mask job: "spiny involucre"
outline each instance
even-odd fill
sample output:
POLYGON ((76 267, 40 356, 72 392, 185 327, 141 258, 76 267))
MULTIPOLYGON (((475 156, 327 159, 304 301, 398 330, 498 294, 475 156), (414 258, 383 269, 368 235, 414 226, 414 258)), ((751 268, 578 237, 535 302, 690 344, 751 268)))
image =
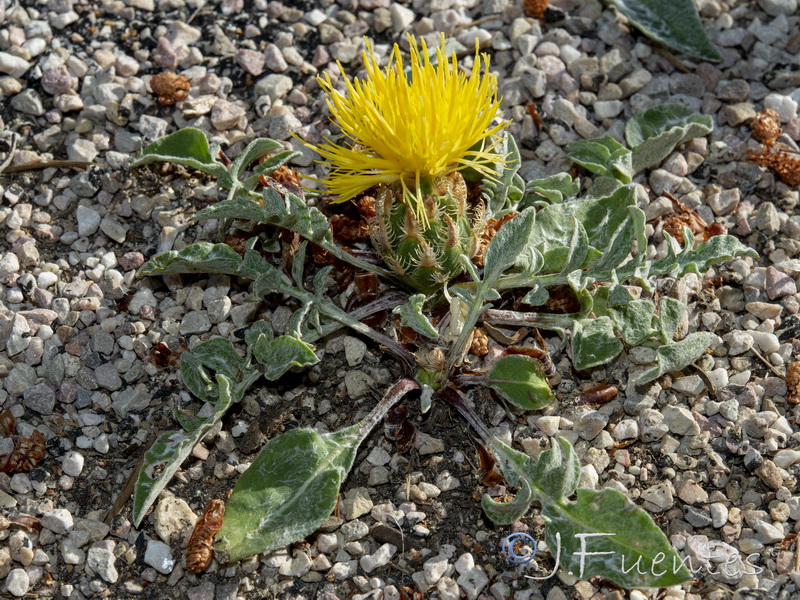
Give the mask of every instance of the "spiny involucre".
POLYGON ((467 186, 461 174, 456 172, 437 179, 431 193, 422 194, 424 220, 419 219, 414 210, 403 200, 402 189, 396 184, 385 186, 378 192, 375 205, 376 216, 370 221, 370 233, 374 244, 387 263, 410 288, 427 293, 433 293, 463 271, 461 255, 472 258, 479 247, 484 221, 483 203, 471 210, 467 201, 467 186))

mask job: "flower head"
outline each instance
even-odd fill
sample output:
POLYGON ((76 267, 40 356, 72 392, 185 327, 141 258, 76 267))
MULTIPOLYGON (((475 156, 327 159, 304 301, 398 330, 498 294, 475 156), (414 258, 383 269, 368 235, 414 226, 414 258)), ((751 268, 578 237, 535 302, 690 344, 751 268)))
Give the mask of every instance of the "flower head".
POLYGON ((470 76, 459 70, 455 53, 448 59, 443 50, 444 40, 436 51, 437 63, 432 65, 424 39, 419 47, 415 38, 410 35, 410 77, 407 76, 400 48, 395 44, 388 66, 380 69, 368 42, 363 57, 367 73, 366 80, 346 80, 347 91, 344 95, 334 90, 329 75, 318 80, 328 95, 328 105, 346 140, 342 145, 327 139, 317 147, 309 146, 320 154, 332 170, 324 182, 331 193, 336 195, 341 203, 380 183, 398 183, 402 186, 403 198, 423 224, 427 222, 422 196, 437 179, 469 166, 486 178, 496 175, 493 165, 499 160, 493 149, 497 142, 497 133, 507 125, 505 121, 491 125, 499 110, 496 77, 489 72, 489 57, 478 53, 470 76), (481 76, 481 63, 486 74, 481 76))

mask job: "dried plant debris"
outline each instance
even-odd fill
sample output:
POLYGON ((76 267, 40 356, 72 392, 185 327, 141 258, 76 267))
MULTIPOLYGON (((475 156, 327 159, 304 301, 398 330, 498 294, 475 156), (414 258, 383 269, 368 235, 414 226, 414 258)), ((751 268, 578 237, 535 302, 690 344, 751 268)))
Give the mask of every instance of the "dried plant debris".
POLYGON ((787 387, 787 402, 795 405, 800 404, 800 361, 792 362, 787 366, 785 380, 787 387))
POLYGON ((150 83, 153 94, 157 96, 157 100, 162 106, 169 107, 186 98, 191 87, 190 83, 184 75, 177 76, 174 72, 166 71, 153 76, 150 83))
POLYGON ((197 522, 188 543, 186 554, 186 569, 198 575, 206 570, 210 565, 214 555, 213 543, 217 532, 222 528, 225 510, 225 505, 223 501, 218 499, 213 499, 208 504, 203 514, 197 522))
POLYGON ((748 151, 748 159, 763 167, 773 170, 780 180, 787 185, 793 187, 800 185, 800 158, 794 150, 776 141, 782 133, 781 121, 777 112, 771 109, 763 109, 750 122, 751 133, 754 139, 764 143, 764 147, 758 151, 748 151))

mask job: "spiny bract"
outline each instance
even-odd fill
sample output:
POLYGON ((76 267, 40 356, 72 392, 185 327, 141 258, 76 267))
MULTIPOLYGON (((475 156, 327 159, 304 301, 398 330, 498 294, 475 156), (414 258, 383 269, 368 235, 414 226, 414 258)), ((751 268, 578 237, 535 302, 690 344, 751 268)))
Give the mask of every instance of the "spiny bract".
POLYGON ((416 290, 428 293, 433 292, 462 272, 461 255, 472 258, 478 249, 484 221, 484 212, 482 203, 472 211, 468 205, 466 184, 461 174, 456 172, 439 178, 434 185, 432 193, 423 195, 424 225, 410 206, 402 201, 402 191, 398 184, 382 186, 377 195, 375 206, 376 214, 370 224, 370 233, 374 244, 387 263, 405 283, 416 290))

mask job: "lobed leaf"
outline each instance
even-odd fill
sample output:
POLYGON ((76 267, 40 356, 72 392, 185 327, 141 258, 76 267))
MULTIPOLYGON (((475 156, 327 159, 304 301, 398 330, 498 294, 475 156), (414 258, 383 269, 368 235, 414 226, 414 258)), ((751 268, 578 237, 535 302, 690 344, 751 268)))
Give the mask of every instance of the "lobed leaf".
POLYGON ((667 372, 682 369, 700 357, 716 338, 716 335, 708 332, 697 332, 687 335, 682 341, 658 346, 655 365, 635 377, 635 384, 639 385, 653 381, 667 372))
POLYGON ((634 26, 647 36, 677 51, 696 57, 711 61, 720 61, 722 57, 715 45, 709 39, 702 25, 695 4, 690 0, 672 0, 668 3, 661 0, 609 0, 634 26))
POLYGON ((632 158, 634 172, 638 172, 661 163, 678 145, 690 139, 707 135, 713 130, 713 122, 711 116, 698 114, 686 107, 676 104, 661 104, 634 116, 626 123, 625 132, 626 139, 633 152, 632 158))
POLYGON ((536 214, 533 208, 527 208, 500 228, 490 242, 485 252, 483 278, 482 286, 486 289, 492 288, 502 273, 514 265, 519 255, 523 252, 530 242, 536 214))
POLYGON ((242 257, 228 245, 223 243, 215 244, 207 242, 199 242, 185 247, 179 251, 171 251, 160 254, 148 261, 142 268, 140 272, 140 276, 150 276, 187 273, 219 273, 232 275, 237 274, 242 262, 242 257))
POLYGON ((610 136, 586 140, 579 140, 566 145, 566 156, 591 172, 601 176, 611 176, 625 184, 630 183, 634 174, 631 151, 610 136))
POLYGON ((758 258, 757 252, 741 243, 737 238, 729 235, 714 236, 694 249, 695 236, 688 228, 683 227, 684 246, 679 252, 675 252, 676 242, 665 232, 665 236, 670 242, 668 246, 668 254, 664 258, 654 261, 650 265, 649 272, 651 276, 660 275, 667 275, 678 278, 690 272, 702 275, 711 265, 721 261, 743 256, 758 258))
POLYGON ((519 205, 519 209, 523 209, 529 206, 538 206, 545 203, 550 204, 557 204, 575 198, 580 191, 580 181, 571 177, 568 173, 557 173, 557 174, 544 178, 537 179, 527 183, 523 197, 519 205))
POLYGON ((405 327, 409 327, 421 335, 434 339, 438 338, 439 334, 422 311, 426 296, 423 294, 416 294, 409 297, 406 303, 400 305, 394 308, 393 313, 401 316, 401 326, 405 327))

